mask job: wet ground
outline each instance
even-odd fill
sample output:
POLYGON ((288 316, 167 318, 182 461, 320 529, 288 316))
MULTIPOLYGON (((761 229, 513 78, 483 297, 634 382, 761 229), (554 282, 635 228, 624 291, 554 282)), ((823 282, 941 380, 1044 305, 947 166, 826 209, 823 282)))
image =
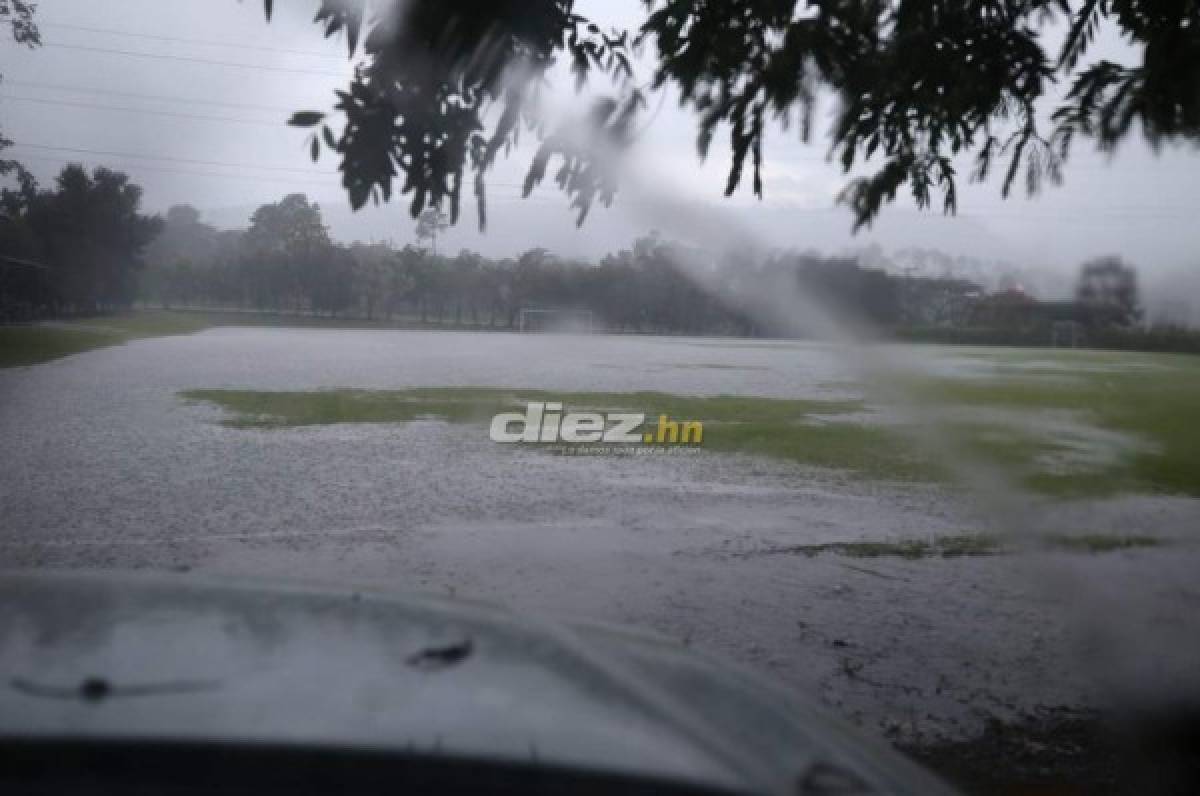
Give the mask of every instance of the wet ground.
MULTIPOLYGON (((986 523, 973 496, 941 485, 888 484, 746 455, 699 452, 652 456, 566 457, 491 443, 484 427, 436 422, 259 430, 222 427, 218 408, 181 401, 178 392, 195 388, 298 389, 341 387, 505 386, 582 391, 650 390, 687 394, 740 394, 787 398, 857 398, 853 375, 831 347, 804 344, 623 337, 219 328, 191 336, 142 340, 37 366, 0 371, 0 564, 7 567, 155 568, 361 583, 455 594, 539 612, 638 625, 747 664, 813 695, 857 723, 911 747, 952 744, 1053 711, 1100 711, 1130 698, 1170 696, 1195 684, 1200 636, 1199 502, 1189 498, 1137 496, 1048 502, 1037 511, 1060 532, 1150 535, 1165 544, 1106 552, 1018 550, 1000 555, 914 558, 800 554, 806 544, 931 538, 977 531, 986 523)), ((970 377, 979 362, 962 352, 939 356, 936 367, 970 377)))

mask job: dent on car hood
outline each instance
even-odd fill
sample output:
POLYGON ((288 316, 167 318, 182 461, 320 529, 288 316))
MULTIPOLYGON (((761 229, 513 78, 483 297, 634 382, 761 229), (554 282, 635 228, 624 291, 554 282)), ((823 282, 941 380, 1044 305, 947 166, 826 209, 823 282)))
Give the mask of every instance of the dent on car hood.
POLYGON ((367 748, 583 768, 764 793, 826 792, 829 786, 868 792, 940 793, 944 786, 890 750, 862 739, 813 707, 735 668, 713 663, 670 641, 600 626, 544 623, 482 605, 430 597, 291 586, 265 586, 187 576, 19 573, 0 577, 0 736, 12 738, 135 739, 272 743, 335 748, 367 748))

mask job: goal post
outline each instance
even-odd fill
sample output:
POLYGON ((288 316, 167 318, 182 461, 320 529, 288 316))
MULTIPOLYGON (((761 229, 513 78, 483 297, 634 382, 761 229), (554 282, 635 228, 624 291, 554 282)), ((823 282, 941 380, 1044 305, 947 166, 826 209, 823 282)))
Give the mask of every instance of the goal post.
POLYGON ((593 310, 522 308, 519 313, 518 331, 523 332, 546 332, 591 333, 595 330, 593 310))

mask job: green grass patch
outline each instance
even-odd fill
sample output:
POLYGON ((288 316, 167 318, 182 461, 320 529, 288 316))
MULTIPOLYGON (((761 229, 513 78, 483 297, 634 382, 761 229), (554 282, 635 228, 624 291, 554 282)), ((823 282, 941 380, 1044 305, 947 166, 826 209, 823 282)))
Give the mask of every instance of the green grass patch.
POLYGON ((69 322, 0 327, 0 368, 33 365, 101 347, 120 344, 133 339, 190 333, 207 328, 212 324, 202 317, 187 313, 165 312, 135 312, 108 316, 98 316, 69 322))
MULTIPOLYGON (((822 543, 790 546, 768 550, 766 554, 788 553, 813 557, 824 554, 833 554, 854 558, 899 558, 908 560, 996 555, 1011 552, 997 537, 985 534, 937 535, 929 539, 911 539, 822 543)), ((1080 535, 1052 535, 1045 538, 1041 548, 1081 553, 1103 553, 1161 545, 1161 541, 1153 537, 1097 534, 1080 535)))
POLYGON ((1161 541, 1153 537, 1091 534, 1077 536, 1057 535, 1049 538, 1050 546, 1068 551, 1098 553, 1108 552, 1146 547, 1152 547, 1160 545, 1161 541))
MULTIPOLYGON (((912 384, 918 399, 940 407, 1006 410, 1014 419, 1000 422, 944 423, 946 433, 958 433, 967 451, 1006 468, 1028 487, 1043 494, 1075 496, 1105 495, 1123 492, 1167 493, 1200 496, 1200 423, 1192 422, 1200 403, 1200 358, 1184 355, 1070 351, 1005 350, 971 354, 993 369, 983 376, 919 380, 912 384), (1055 412, 1075 418, 1080 425, 1123 437, 1132 444, 1112 451, 1111 461, 1100 461, 1088 466, 1054 468, 1044 462, 1075 451, 1089 440, 1068 431, 1048 430, 1036 421, 1055 412)), ((1093 440, 1096 450, 1104 450, 1104 439, 1093 440)))
POLYGON ((813 557, 822 554, 831 553, 854 558, 872 558, 893 557, 911 560, 934 557, 948 558, 991 555, 1001 551, 1001 545, 993 536, 964 534, 956 535, 937 536, 930 539, 914 539, 887 541, 868 541, 825 543, 793 546, 775 552, 787 552, 813 557))
MULTIPOLYGON (((949 376, 912 378, 906 386, 923 406, 936 408, 936 434, 976 460, 991 464, 1034 493, 1058 497, 1107 496, 1122 493, 1152 493, 1200 496, 1200 423, 1188 422, 1200 404, 1200 358, 1177 355, 1001 349, 940 349, 935 353, 966 361, 968 367, 949 376)), ((532 400, 563 400, 568 410, 618 410, 646 412, 650 425, 662 413, 674 420, 699 420, 705 424, 705 450, 757 454, 819 467, 840 469, 865 478, 905 481, 948 481, 953 475, 952 463, 935 461, 900 428, 860 422, 853 415, 871 409, 860 400, 784 400, 737 396, 694 397, 656 393, 573 393, 495 388, 431 388, 394 391, 332 390, 305 392, 194 391, 186 397, 214 402, 231 413, 227 424, 238 427, 284 427, 347 422, 407 422, 421 417, 485 424, 495 412, 519 409, 532 400)))
POLYGON ((721 363, 659 363, 658 367, 665 367, 682 370, 720 370, 743 371, 763 371, 770 370, 769 366, 761 365, 740 365, 721 363))
MULTIPOLYGON (((965 353, 983 367, 967 375, 913 380, 909 385, 918 401, 938 408, 936 432, 975 459, 989 463, 1037 494, 1071 497, 1136 493, 1164 493, 1200 496, 1200 423, 1186 422, 1200 404, 1200 359, 1185 356, 1086 352, 1006 351, 965 353)), ((529 401, 563 400, 568 411, 644 411, 651 427, 661 413, 675 420, 704 422, 704 449, 762 455, 818 467, 839 469, 864 478, 903 481, 940 481, 954 476, 950 463, 932 461, 901 429, 861 421, 853 415, 871 410, 860 400, 785 400, 738 396, 697 397, 650 392, 618 393, 574 393, 484 387, 478 388, 428 388, 390 391, 336 390, 293 392, 202 390, 185 393, 183 397, 215 403, 228 411, 227 425, 244 428, 290 427, 337 423, 388 423, 427 418, 484 424, 497 412, 521 409, 529 401)))
POLYGON ((732 396, 683 396, 652 392, 614 393, 578 393, 498 388, 419 388, 383 391, 346 389, 307 391, 192 390, 180 394, 186 400, 213 403, 228 412, 224 424, 237 428, 282 428, 343 423, 402 423, 424 418, 485 426, 497 412, 522 410, 529 401, 562 401, 567 411, 625 411, 646 413, 648 431, 662 414, 676 421, 701 421, 704 425, 703 449, 765 455, 814 466, 841 469, 867 477, 901 480, 933 478, 933 468, 913 455, 904 441, 885 429, 848 420, 840 423, 836 416, 866 411, 860 401, 786 400, 732 396))

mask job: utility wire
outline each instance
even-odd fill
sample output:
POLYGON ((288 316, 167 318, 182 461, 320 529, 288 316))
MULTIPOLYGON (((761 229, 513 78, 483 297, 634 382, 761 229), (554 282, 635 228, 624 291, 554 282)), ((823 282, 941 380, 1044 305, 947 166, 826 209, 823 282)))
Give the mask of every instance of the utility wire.
MULTIPOLYGON (((1016 211, 962 212, 953 217, 986 220, 1034 221, 1054 218, 1069 222, 1090 222, 1110 224, 1114 218, 1129 220, 1147 221, 1187 217, 1183 211, 1166 208, 1129 206, 1122 208, 1083 208, 1072 211, 1051 211, 1025 215, 1016 211)), ((13 147, 21 149, 37 149, 129 159, 235 168, 304 172, 308 170, 277 166, 262 166, 245 163, 138 155, 80 148, 56 147, 14 142, 13 147)), ((337 184, 327 179, 319 179, 317 173, 308 171, 315 179, 287 176, 278 178, 267 175, 232 174, 220 172, 178 169, 138 164, 136 168, 167 173, 265 183, 285 183, 327 186, 337 184)), ((789 207, 788 212, 811 214, 842 212, 840 207, 789 207)), ((546 196, 514 197, 502 196, 489 196, 489 201, 556 201, 553 197, 546 196)), ((34 155, 20 155, 24 159, 63 163, 63 158, 34 155)), ((488 186, 520 188, 520 184, 488 181, 488 186)), ((322 172, 331 177, 336 176, 336 172, 322 172)))
POLYGON ((79 154, 96 155, 126 159, 145 160, 208 166, 217 166, 233 168, 245 168, 275 171, 295 172, 316 176, 323 175, 336 175, 337 171, 306 169, 276 165, 265 165, 243 162, 192 159, 186 158, 137 154, 124 152, 33 144, 14 140, 14 146, 33 149, 79 154))
POLYGON ((88 95, 99 94, 127 98, 169 102, 179 104, 194 104, 250 110, 290 113, 295 111, 294 107, 273 106, 250 103, 235 103, 224 101, 207 100, 188 97, 177 97, 161 94, 152 94, 85 87, 74 87, 69 85, 5 79, 3 85, 16 87, 65 92, 88 95))
POLYGON ((110 105, 75 101, 18 96, 6 94, 0 94, 0 99, 48 105, 64 106, 113 111, 197 120, 255 125, 276 128, 284 128, 285 124, 283 120, 275 122, 260 120, 244 119, 233 117, 216 116, 110 105))
MULTIPOLYGON (((317 186, 330 186, 335 184, 328 180, 308 180, 297 177, 274 177, 266 175, 249 175, 143 165, 139 164, 137 169, 172 174, 266 184, 287 184, 317 186)), ((1114 215, 1100 211, 1080 210, 1078 217, 1059 213, 1044 214, 1040 213, 1030 217, 1009 217, 1013 220, 1035 220, 1048 217, 1056 217, 1066 222, 1111 224, 1114 217, 1123 217, 1129 220, 1153 221, 1162 218, 1174 218, 1174 214, 1160 213, 1132 214, 1127 212, 1114 215)), ((506 196, 491 196, 488 201, 513 202, 532 202, 536 203, 557 202, 556 197, 532 195, 528 197, 506 196)), ((812 214, 839 212, 842 208, 792 207, 789 212, 812 214)), ((63 162, 61 158, 36 155, 22 155, 22 158, 57 163, 63 162)), ((958 215, 986 220, 994 214, 963 213, 958 215)), ((500 187, 521 187, 514 183, 488 183, 500 187)), ((13 143, 15 147, 25 148, 31 145, 13 143)), ((633 207, 644 203, 634 202, 626 206, 633 207)), ((71 151, 92 152, 89 150, 67 150, 71 151)))
POLYGON ((215 40, 178 37, 60 23, 50 23, 38 22, 39 28, 68 30, 80 32, 128 37, 165 42, 181 43, 284 54, 323 58, 344 61, 345 57, 325 52, 273 47, 240 43, 221 42, 215 40))
POLYGON ((268 65, 258 65, 186 56, 139 52, 127 50, 50 42, 42 45, 43 47, 58 48, 152 59, 213 65, 257 71, 271 71, 295 74, 303 74, 343 78, 347 77, 344 73, 268 65))
MULTIPOLYGON (((245 168, 275 171, 295 172, 317 176, 323 175, 336 176, 339 172, 331 170, 321 170, 305 169, 275 165, 262 165, 244 162, 204 160, 176 157, 147 155, 95 149, 44 145, 18 141, 13 141, 14 147, 69 153, 137 160, 147 160, 160 162, 235 168, 245 168)), ((488 180, 487 186, 510 188, 523 188, 522 183, 496 182, 488 180)))
MULTIPOLYGON (((287 183, 341 187, 337 181, 332 179, 321 179, 314 173, 314 179, 306 179, 296 176, 281 176, 240 174, 192 169, 182 169, 160 166, 136 164, 137 169, 175 174, 268 183, 287 183)), ((227 166, 233 168, 267 168, 283 170, 284 167, 266 167, 216 161, 206 161, 177 158, 151 158, 146 156, 109 153, 99 150, 33 145, 14 142, 14 147, 19 149, 32 148, 46 149, 73 153, 135 159, 149 159, 159 161, 219 166, 227 166)), ((45 155, 21 154, 21 158, 56 163, 64 163, 64 158, 45 155)), ((515 183, 488 183, 498 187, 521 187, 515 183)), ((503 201, 522 198, 500 196, 488 198, 503 201)), ((105 165, 92 157, 93 165, 105 165)), ((535 200, 543 200, 549 197, 528 197, 535 200)), ((336 172, 325 172, 330 177, 336 177, 336 172)))
MULTIPOLYGON (((248 175, 196 170, 189 170, 138 164, 137 169, 142 170, 173 174, 214 178, 262 183, 277 183, 332 186, 337 187, 331 180, 307 180, 296 177, 273 177, 266 175, 248 175)), ((32 155, 22 155, 22 158, 57 163, 63 163, 62 159, 48 156, 32 155)), ((94 163, 91 165, 104 165, 94 163)))

